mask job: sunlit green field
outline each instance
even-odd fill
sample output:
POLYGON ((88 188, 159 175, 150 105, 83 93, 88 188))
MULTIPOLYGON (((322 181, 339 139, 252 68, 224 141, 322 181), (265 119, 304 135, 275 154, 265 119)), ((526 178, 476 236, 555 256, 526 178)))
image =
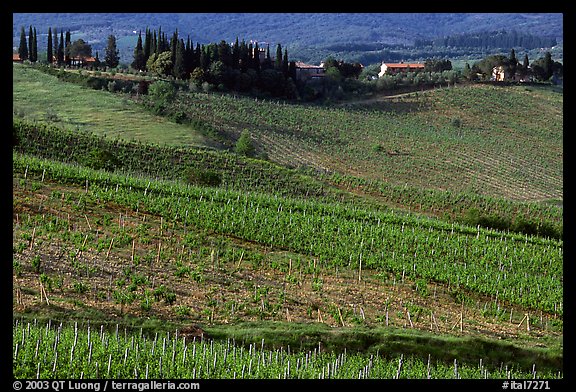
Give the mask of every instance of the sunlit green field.
POLYGON ((203 136, 190 127, 176 123, 162 117, 150 114, 133 102, 108 92, 88 89, 69 83, 61 82, 55 77, 19 64, 13 64, 13 110, 16 114, 41 121, 55 121, 61 126, 71 129, 79 129, 128 140, 138 140, 163 145, 203 145, 205 141, 203 136))

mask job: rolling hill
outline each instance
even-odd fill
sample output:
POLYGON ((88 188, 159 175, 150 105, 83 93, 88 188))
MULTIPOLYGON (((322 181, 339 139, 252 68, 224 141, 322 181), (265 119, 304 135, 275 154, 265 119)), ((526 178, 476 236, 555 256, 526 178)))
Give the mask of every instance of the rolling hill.
MULTIPOLYGON (((392 377, 434 377, 563 378, 563 88, 547 84, 513 85, 469 83, 393 95, 374 94, 340 102, 311 103, 282 101, 219 91, 179 90, 166 106, 180 110, 179 120, 147 111, 143 96, 109 86, 96 90, 61 80, 44 67, 13 63, 12 187, 13 209, 12 263, 13 373, 25 376, 55 374, 101 378, 108 362, 108 374, 125 377, 190 375, 199 376, 269 377, 294 376, 322 353, 333 357, 305 377, 333 376, 392 377), (235 141, 247 129, 251 135, 258 158, 249 158, 233 151, 235 141), (264 375, 274 357, 289 358, 287 366, 264 375), (347 373, 335 370, 347 359, 362 365, 347 373), (205 331, 201 341, 183 334, 192 329, 205 331), (305 360, 284 356, 289 353, 303 353, 305 360), (212 141, 208 128, 222 139, 212 141)), ((86 70, 55 71, 85 77, 86 70)), ((115 71, 98 73, 103 78, 123 76, 115 71)), ((274 18, 259 20, 274 30, 274 18)), ((111 26, 101 21, 99 37, 111 26)), ((130 17, 122 25, 129 31, 130 17)))

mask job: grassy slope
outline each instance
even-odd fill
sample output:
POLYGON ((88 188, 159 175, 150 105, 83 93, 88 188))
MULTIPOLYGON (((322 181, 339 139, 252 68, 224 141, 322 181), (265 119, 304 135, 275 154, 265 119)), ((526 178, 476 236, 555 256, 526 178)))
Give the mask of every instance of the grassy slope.
POLYGON ((131 101, 105 91, 97 91, 85 88, 69 83, 60 82, 57 78, 20 64, 13 64, 13 110, 29 118, 42 121, 51 116, 56 116, 60 125, 73 129, 87 130, 100 135, 160 144, 189 146, 196 145, 203 145, 206 141, 202 135, 189 127, 175 123, 159 116, 152 115, 131 101))

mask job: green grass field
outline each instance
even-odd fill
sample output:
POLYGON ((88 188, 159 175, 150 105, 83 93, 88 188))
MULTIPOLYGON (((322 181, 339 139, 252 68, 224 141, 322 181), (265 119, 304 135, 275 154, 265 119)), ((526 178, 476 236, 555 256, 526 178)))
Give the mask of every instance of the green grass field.
POLYGON ((85 130, 101 135, 128 140, 136 140, 163 145, 179 145, 183 146, 204 145, 206 141, 203 136, 192 128, 174 122, 159 116, 152 115, 130 100, 106 91, 96 91, 60 81, 56 78, 20 64, 13 64, 13 111, 24 117, 41 121, 51 120, 66 128, 85 130))

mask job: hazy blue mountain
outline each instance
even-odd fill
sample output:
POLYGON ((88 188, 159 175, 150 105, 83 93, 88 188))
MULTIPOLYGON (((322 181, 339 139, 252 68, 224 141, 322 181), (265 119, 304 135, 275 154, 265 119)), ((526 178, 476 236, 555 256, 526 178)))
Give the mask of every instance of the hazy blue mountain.
POLYGON ((147 28, 155 29, 159 28, 171 35, 176 28, 182 38, 189 36, 193 42, 208 43, 222 41, 233 42, 236 38, 270 43, 272 49, 279 42, 293 54, 305 49, 327 47, 340 44, 371 43, 412 45, 415 39, 431 39, 443 36, 474 31, 515 30, 536 35, 551 36, 563 40, 563 17, 562 13, 546 14, 514 13, 426 13, 213 13, 25 13, 13 13, 13 29, 14 45, 17 46, 21 26, 35 26, 40 34, 39 45, 44 45, 42 40, 50 27, 72 31, 72 39, 82 38, 91 43, 96 50, 104 48, 108 34, 115 34, 123 56, 129 58, 137 36, 137 32, 147 28))

